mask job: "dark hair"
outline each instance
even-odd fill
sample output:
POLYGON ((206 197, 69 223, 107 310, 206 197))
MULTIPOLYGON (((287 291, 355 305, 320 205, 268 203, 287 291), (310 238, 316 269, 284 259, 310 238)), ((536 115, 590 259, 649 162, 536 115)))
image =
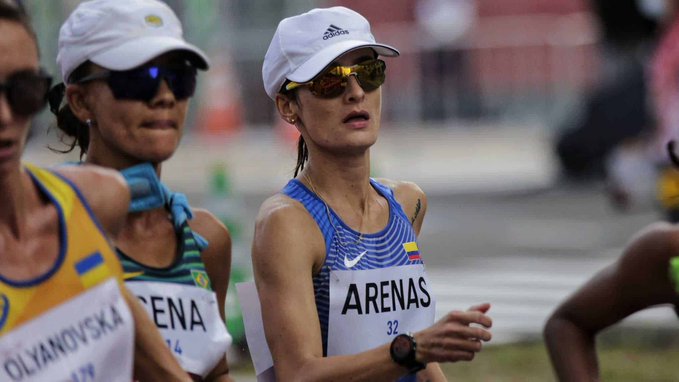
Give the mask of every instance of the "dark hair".
MULTIPOLYGON (((298 140, 297 149, 298 152, 297 161, 294 174, 295 178, 304 168, 306 161, 308 161, 308 149, 304 139, 301 133, 298 140)), ((296 89, 292 91, 288 91, 284 94, 289 97, 298 102, 298 99, 296 89)))
POLYGON ((305 163, 308 159, 308 150, 304 139, 300 134, 298 142, 298 156, 294 174, 295 178, 304 168, 305 163))
POLYGON ((21 3, 10 0, 0 0, 0 20, 15 22, 21 25, 27 31, 34 41, 37 49, 37 38, 34 30, 31 25, 30 20, 21 3))
MULTIPOLYGON (((305 164, 308 159, 308 149, 302 135, 300 135, 298 140, 297 149, 298 152, 297 161, 294 173, 295 178, 304 168, 305 164)), ((286 79, 286 80, 279 90, 279 94, 280 94, 295 101, 299 104, 299 100, 296 89, 290 90, 286 90, 286 85, 292 81, 286 79)))
MULTIPOLYGON (((50 108, 52 112, 56 116, 58 129, 64 134, 60 137, 61 142, 69 146, 65 149, 61 150, 49 147, 50 150, 61 153, 68 153, 74 150, 77 145, 80 149, 80 160, 87 153, 89 145, 89 126, 77 118, 67 102, 61 106, 65 93, 66 85, 62 83, 53 87, 50 91, 49 97, 50 101, 50 108)), ((75 83, 80 79, 86 76, 90 71, 93 64, 88 60, 76 68, 69 77, 69 83, 75 83)))

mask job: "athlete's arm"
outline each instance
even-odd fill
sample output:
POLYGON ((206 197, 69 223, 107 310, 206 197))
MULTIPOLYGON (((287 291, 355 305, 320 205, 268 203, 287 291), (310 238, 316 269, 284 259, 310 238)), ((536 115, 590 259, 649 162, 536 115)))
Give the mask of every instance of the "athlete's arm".
POLYGON ((124 286, 121 286, 122 293, 129 307, 134 320, 135 334, 134 375, 136 380, 143 381, 181 381, 190 382, 191 378, 182 369, 171 352, 147 313, 141 305, 136 297, 129 292, 124 286))
MULTIPOLYGON (((107 233, 113 237, 119 232, 124 223, 130 201, 129 189, 123 177, 116 171, 94 166, 78 167, 73 166, 60 168, 58 172, 73 182, 78 188, 107 233)), ((148 315, 138 301, 125 287, 121 285, 121 290, 133 317, 135 325, 135 341, 134 372, 137 379, 143 380, 192 381, 189 377, 181 368, 173 356, 148 315)))
MULTIPOLYGON (((219 312, 223 322, 225 322, 225 302, 229 281, 231 266, 231 238, 228 229, 216 217, 206 210, 200 209, 194 209, 194 218, 189 223, 192 229, 199 234, 206 238, 209 243, 208 247, 200 253, 212 285, 212 287, 216 294, 219 308, 219 312)), ((220 382, 231 382, 232 380, 229 375, 229 369, 226 354, 205 379, 205 381, 220 382)))
POLYGON ((57 171, 76 185, 108 235, 114 239, 123 226, 130 202, 130 189, 122 176, 118 171, 96 166, 62 166, 57 171))
MULTIPOLYGON (((406 374, 407 370, 393 361, 390 356, 388 344, 354 355, 323 357, 321 331, 314 297, 312 276, 319 271, 325 257, 325 245, 323 237, 315 222, 301 204, 282 195, 276 195, 263 204, 257 219, 252 254, 255 277, 261 304, 265 333, 272 354, 277 380, 282 381, 310 381, 341 380, 364 381, 391 381, 406 374)), ((490 327, 490 319, 480 311, 467 312, 453 312, 431 327, 415 334, 418 345, 416 358, 421 362, 452 361, 473 359, 473 353, 480 350, 480 340, 490 340, 490 334, 484 329, 470 326, 471 322, 490 327)))
POLYGON ((665 303, 677 303, 678 298, 668 274, 669 259, 679 251, 679 231, 667 224, 656 224, 645 230, 630 243, 618 261, 598 273, 557 308, 545 325, 544 336, 555 371, 561 381, 597 381, 599 375, 595 344, 595 337, 602 330, 616 323, 635 312, 654 305, 665 303))
MULTIPOLYGON (((409 219, 412 225, 416 236, 419 236, 427 209, 427 199, 425 194, 421 188, 415 183, 406 181, 396 181, 384 178, 377 179, 377 181, 385 185, 393 190, 394 196, 401 206, 404 212, 409 219)), ((448 381, 437 362, 433 362, 428 364, 426 369, 417 373, 418 381, 435 382, 448 381)))
MULTIPOLYGON (((382 178, 377 181, 388 186, 394 191, 394 196, 399 203, 410 220, 416 234, 418 237, 423 224, 427 209, 428 204, 426 195, 418 185, 412 182, 404 181, 396 181, 382 178)), ((426 369, 418 373, 418 381, 445 381, 447 380, 438 363, 434 362, 428 364, 426 369)), ((484 314, 490 309, 490 304, 479 304, 468 309, 468 312, 478 311, 484 314)))

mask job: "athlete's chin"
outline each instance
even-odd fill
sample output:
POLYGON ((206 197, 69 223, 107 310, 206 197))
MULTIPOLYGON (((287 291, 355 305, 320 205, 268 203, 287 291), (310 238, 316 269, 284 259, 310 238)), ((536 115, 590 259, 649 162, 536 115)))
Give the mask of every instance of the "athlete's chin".
POLYGON ((159 163, 169 159, 173 156, 178 146, 179 141, 172 140, 168 140, 164 142, 152 142, 147 145, 134 153, 136 157, 137 157, 146 161, 155 163, 159 163))
POLYGON ((349 157, 362 156, 367 154, 372 146, 372 144, 367 145, 344 145, 335 147, 330 151, 335 155, 339 157, 349 157))
POLYGON ((138 159, 144 162, 157 163, 161 163, 165 161, 170 159, 174 154, 174 150, 159 150, 155 151, 147 151, 139 153, 135 155, 138 159))

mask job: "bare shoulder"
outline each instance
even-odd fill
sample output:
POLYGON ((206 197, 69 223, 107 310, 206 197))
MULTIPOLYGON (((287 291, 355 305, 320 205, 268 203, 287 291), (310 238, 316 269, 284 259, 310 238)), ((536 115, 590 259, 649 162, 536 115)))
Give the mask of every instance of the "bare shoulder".
POLYGON ((265 200, 260 207, 256 220, 256 226, 269 225, 282 225, 287 226, 286 222, 295 223, 311 223, 314 221, 304 206, 299 202, 283 194, 276 194, 265 200))
MULTIPOLYGON (((638 232, 632 239, 621 256, 612 269, 612 273, 624 289, 633 289, 640 285, 644 285, 645 293, 650 296, 661 296, 665 301, 671 293, 672 289, 668 271, 671 258, 679 255, 679 227, 668 223, 660 222, 650 225, 638 232)), ((637 293, 629 290, 628 294, 637 293)))
POLYGON ((400 201, 401 199, 408 200, 415 200, 419 197, 421 199, 425 197, 425 193, 416 183, 409 181, 392 180, 385 178, 376 178, 375 180, 379 183, 384 185, 393 190, 395 197, 400 201))
POLYGON ((130 193, 128 185, 122 175, 116 170, 90 165, 83 166, 73 166, 63 167, 55 170, 60 174, 71 181, 77 187, 105 228, 111 234, 116 234, 122 225, 129 209, 130 199, 130 193))
POLYGON ((272 255, 278 258, 298 256, 294 261, 300 260, 306 252, 310 256, 305 259, 313 262, 314 266, 320 266, 319 261, 325 253, 325 246, 323 236, 321 232, 313 218, 301 203, 283 194, 277 194, 270 197, 262 203, 255 222, 255 230, 252 255, 254 265, 266 266, 267 261, 272 255))
POLYGON ((633 262, 662 261, 679 253, 679 227, 675 225, 663 222, 657 222, 646 227, 633 236, 621 260, 633 262))
POLYGON ((228 228, 213 214, 206 209, 198 208, 193 208, 194 218, 188 222, 191 229, 207 239, 212 247, 213 244, 220 247, 231 245, 231 237, 228 228))
POLYGON ((276 194, 265 200, 260 207, 255 223, 256 235, 257 240, 257 234, 269 236, 270 235, 280 236, 289 235, 295 236, 305 234, 303 233, 315 226, 315 222, 304 206, 299 202, 283 194, 276 194))
POLYGON ((394 192, 394 196, 401 206, 404 212, 410 220, 417 234, 419 234, 427 208, 427 200, 426 195, 424 192, 416 183, 408 181, 398 181, 382 178, 380 178, 375 180, 388 187, 394 192))
POLYGON ((92 165, 84 165, 82 166, 75 166, 59 167, 56 171, 74 183, 91 203, 99 197, 103 197, 106 201, 111 202, 116 199, 116 196, 123 200, 129 200, 129 190, 126 182, 122 175, 116 170, 92 165))

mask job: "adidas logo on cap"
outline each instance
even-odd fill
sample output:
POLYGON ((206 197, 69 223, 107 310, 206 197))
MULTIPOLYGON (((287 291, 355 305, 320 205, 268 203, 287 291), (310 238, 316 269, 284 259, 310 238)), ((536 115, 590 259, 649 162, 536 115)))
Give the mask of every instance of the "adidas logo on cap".
POLYGON ((328 28, 324 34, 323 39, 324 40, 330 39, 330 38, 345 34, 349 34, 349 31, 343 29, 332 24, 328 27, 328 28))

